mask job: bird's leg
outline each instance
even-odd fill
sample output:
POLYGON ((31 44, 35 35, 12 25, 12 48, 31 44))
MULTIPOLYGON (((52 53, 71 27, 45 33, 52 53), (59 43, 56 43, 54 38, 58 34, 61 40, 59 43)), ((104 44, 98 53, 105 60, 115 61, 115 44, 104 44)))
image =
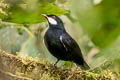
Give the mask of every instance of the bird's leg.
POLYGON ((73 60, 70 65, 70 70, 73 66, 73 60))
POLYGON ((59 61, 59 60, 58 58, 54 65, 55 67, 59 61))

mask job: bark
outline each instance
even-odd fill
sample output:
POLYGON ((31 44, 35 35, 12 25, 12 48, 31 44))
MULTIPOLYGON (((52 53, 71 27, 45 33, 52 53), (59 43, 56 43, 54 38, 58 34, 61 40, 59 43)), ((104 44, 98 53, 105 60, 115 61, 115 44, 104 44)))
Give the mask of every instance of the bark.
POLYGON ((113 78, 113 76, 107 71, 104 72, 100 74, 98 74, 86 71, 83 71, 78 68, 79 69, 70 70, 72 69, 67 69, 63 67, 57 67, 53 66, 53 64, 48 63, 50 62, 44 61, 38 61, 34 59, 30 58, 24 58, 24 59, 20 57, 10 54, 9 54, 4 51, 0 50, 0 80, 112 80, 113 78))

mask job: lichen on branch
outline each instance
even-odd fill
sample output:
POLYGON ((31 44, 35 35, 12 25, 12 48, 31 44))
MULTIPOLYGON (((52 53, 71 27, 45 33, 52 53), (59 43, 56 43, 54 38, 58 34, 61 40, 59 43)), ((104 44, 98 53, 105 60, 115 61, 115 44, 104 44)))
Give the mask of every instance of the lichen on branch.
POLYGON ((75 70, 67 69, 63 67, 56 67, 52 65, 54 64, 52 64, 47 61, 38 61, 34 59, 29 58, 29 57, 26 59, 24 59, 20 57, 7 53, 4 51, 0 50, 0 80, 19 80, 17 79, 22 80, 113 80, 113 78, 112 74, 107 71, 103 71, 101 74, 91 73, 93 72, 84 71, 76 69, 75 70))

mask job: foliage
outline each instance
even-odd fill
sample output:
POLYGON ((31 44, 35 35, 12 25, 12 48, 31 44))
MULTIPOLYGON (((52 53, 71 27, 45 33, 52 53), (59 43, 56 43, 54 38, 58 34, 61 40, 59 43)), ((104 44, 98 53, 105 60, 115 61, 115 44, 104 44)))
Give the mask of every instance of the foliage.
POLYGON ((15 23, 22 24, 32 24, 39 23, 45 21, 45 19, 40 15, 43 14, 53 14, 57 15, 66 14, 67 12, 67 11, 56 7, 54 4, 46 2, 41 2, 37 0, 32 0, 22 1, 22 2, 18 0, 15 1, 17 2, 12 3, 11 1, 5 0, 4 3, 7 3, 8 7, 6 8, 5 8, 4 12, 7 14, 3 15, 2 13, 0 17, 2 20, 3 21, 15 23))
MULTIPOLYGON (((89 1, 85 0, 81 0, 77 2, 72 0, 73 4, 71 11, 74 13, 70 16, 74 15, 75 16, 74 19, 75 20, 79 22, 81 26, 84 31, 89 37, 93 43, 99 50, 95 55, 93 55, 91 63, 91 66, 96 66, 97 64, 97 67, 102 66, 104 67, 100 69, 104 69, 110 67, 110 69, 114 69, 112 68, 114 67, 110 66, 115 64, 110 64, 116 62, 116 58, 118 60, 120 57, 120 39, 120 19, 119 15, 120 16, 119 12, 120 8, 120 1, 118 0, 115 1, 111 0, 100 0, 100 2, 96 4, 96 3, 93 2, 96 1, 98 0, 89 1), (108 66, 106 67, 104 65, 108 66), (106 64, 109 63, 108 65, 106 64)), ((116 67, 118 68, 117 65, 116 67)))

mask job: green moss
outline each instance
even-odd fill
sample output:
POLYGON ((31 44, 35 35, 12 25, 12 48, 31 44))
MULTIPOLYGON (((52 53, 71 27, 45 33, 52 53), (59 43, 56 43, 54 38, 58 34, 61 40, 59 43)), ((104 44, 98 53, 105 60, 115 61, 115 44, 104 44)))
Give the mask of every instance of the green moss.
POLYGON ((2 73, 3 71, 4 73, 8 70, 9 70, 10 76, 18 78, 22 78, 24 80, 24 79, 29 80, 112 80, 114 77, 111 71, 107 70, 102 71, 100 72, 102 73, 98 74, 91 72, 80 70, 79 68, 77 69, 73 69, 73 70, 62 67, 57 67, 47 61, 43 60, 43 61, 34 60, 34 59, 28 57, 24 59, 20 57, 15 56, 10 54, 8 54, 4 52, 2 52, 2 54, 0 50, 0 66, 2 65, 2 69, 4 66, 5 70, 3 69, 2 73), (8 67, 8 63, 9 65, 9 69, 7 69, 8 67))

